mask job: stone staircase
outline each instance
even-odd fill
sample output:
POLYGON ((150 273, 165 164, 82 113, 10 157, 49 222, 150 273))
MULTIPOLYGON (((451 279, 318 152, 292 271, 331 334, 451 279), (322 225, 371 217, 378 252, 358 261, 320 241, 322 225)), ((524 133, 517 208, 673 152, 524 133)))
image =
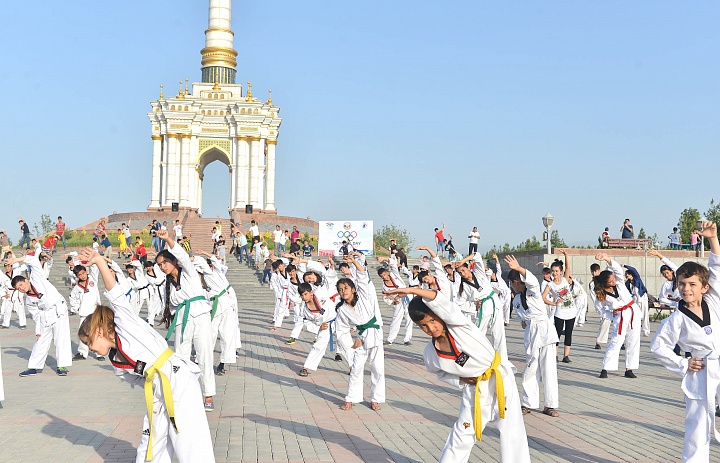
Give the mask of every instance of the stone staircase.
POLYGON ((190 237, 191 245, 193 249, 200 249, 208 252, 212 252, 213 244, 211 239, 212 229, 215 225, 216 220, 220 222, 222 227, 221 231, 226 242, 227 252, 231 247, 231 238, 230 236, 231 222, 229 218, 202 218, 193 217, 185 219, 183 226, 183 235, 190 237))

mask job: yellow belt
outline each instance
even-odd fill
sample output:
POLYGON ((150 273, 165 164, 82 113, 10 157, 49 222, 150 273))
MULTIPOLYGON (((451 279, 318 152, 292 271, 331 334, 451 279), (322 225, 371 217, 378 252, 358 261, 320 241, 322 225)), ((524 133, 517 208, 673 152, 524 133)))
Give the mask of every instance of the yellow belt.
POLYGON ((496 394, 498 402, 499 415, 503 420, 505 417, 505 405, 504 384, 502 375, 498 368, 501 362, 500 354, 496 351, 492 364, 481 376, 477 378, 474 402, 475 409, 474 412, 474 422, 476 437, 477 440, 482 440, 482 412, 480 402, 480 381, 488 381, 492 375, 495 374, 496 394))
POLYGON ((144 389, 149 425, 149 437, 145 460, 150 462, 153 458, 153 390, 152 383, 157 373, 160 377, 164 403, 171 422, 176 431, 178 431, 175 421, 174 404, 169 378, 160 369, 163 365, 174 353, 170 348, 167 348, 157 359, 153 365, 144 371, 145 381, 144 389))

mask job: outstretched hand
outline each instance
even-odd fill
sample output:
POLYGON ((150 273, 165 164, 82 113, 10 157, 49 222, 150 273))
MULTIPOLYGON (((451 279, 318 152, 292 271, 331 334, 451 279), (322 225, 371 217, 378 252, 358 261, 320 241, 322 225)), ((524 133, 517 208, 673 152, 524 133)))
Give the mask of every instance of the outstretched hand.
POLYGON ((598 253, 597 255, 596 253, 595 259, 599 261, 608 261, 610 260, 608 255, 605 253, 598 253))
POLYGON ((698 231, 699 235, 704 237, 709 238, 717 237, 717 224, 707 221, 702 223, 702 228, 698 231))
POLYGON ((504 259, 505 261, 508 265, 510 269, 519 271, 522 268, 516 258, 512 255, 507 255, 504 259))
POLYGON ((89 265, 97 264, 99 260, 103 260, 103 257, 101 256, 90 247, 86 247, 86 248, 81 249, 81 251, 77 254, 81 261, 85 262, 89 265))

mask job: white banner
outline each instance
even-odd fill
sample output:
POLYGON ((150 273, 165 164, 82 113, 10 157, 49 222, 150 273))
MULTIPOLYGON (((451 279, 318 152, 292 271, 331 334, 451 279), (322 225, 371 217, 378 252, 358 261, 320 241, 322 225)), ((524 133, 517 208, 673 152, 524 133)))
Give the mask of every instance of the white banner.
POLYGON ((374 255, 373 236, 373 221, 319 221, 318 252, 320 256, 334 256, 341 255, 340 249, 343 245, 343 241, 347 241, 354 249, 362 252, 366 255, 374 255))

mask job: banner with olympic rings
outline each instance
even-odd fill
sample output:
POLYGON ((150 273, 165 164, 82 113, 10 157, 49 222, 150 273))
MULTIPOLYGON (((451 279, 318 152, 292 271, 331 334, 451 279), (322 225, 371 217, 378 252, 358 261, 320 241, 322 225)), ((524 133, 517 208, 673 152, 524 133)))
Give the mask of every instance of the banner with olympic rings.
POLYGON ((373 255, 374 248, 373 241, 373 221, 359 221, 319 221, 318 252, 320 256, 337 256, 342 255, 341 249, 345 240, 354 249, 362 252, 366 255, 373 255))

